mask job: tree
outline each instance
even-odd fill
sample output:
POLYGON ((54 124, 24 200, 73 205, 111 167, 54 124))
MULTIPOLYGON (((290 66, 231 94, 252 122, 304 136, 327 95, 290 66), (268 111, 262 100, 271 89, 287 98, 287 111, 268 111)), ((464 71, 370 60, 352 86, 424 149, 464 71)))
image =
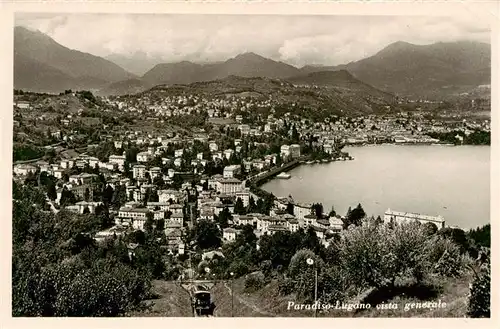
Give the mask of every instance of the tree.
POLYGON ((90 192, 89 188, 86 188, 84 194, 84 200, 87 201, 91 201, 90 198, 90 192))
POLYGON ((113 193, 112 200, 111 198, 111 203, 115 209, 119 209, 118 208, 126 203, 127 199, 126 187, 122 185, 117 185, 113 193))
POLYGON ((315 271, 317 268, 319 276, 324 266, 324 262, 315 253, 308 249, 301 249, 296 252, 291 259, 288 268, 288 273, 291 279, 294 283, 294 292, 296 292, 299 299, 311 300, 314 298, 315 284, 315 271), (315 262, 312 265, 307 264, 307 259, 311 259, 315 262))
POLYGON ((336 217, 337 214, 334 208, 334 206, 332 206, 330 211, 329 213, 329 217, 336 217))
POLYGON ((137 148, 133 147, 132 147, 128 149, 125 154, 126 158, 126 162, 127 164, 131 163, 135 163, 137 160, 136 158, 139 151, 137 148))
POLYGON ((488 266, 480 270, 480 273, 476 274, 475 278, 471 285, 468 303, 467 312, 467 316, 474 318, 490 318, 490 311, 491 289, 490 283, 491 279, 491 271, 488 263, 488 266))
POLYGON ((193 235, 198 247, 201 249, 217 248, 221 246, 222 234, 220 230, 215 223, 210 221, 204 220, 200 220, 195 224, 194 229, 193 235))
POLYGON ((380 225, 384 223, 381 217, 380 216, 379 214, 375 220, 375 224, 378 225, 380 225))
POLYGON ((235 204, 234 211, 237 214, 242 215, 246 213, 246 210, 243 203, 242 199, 239 197, 238 197, 235 204))
POLYGON ((467 234, 468 237, 478 246, 484 247, 488 247, 489 249, 491 242, 491 226, 490 224, 486 224, 485 226, 479 227, 475 229, 471 229, 467 234))
POLYGON ((344 227, 345 228, 349 227, 351 225, 360 226, 363 218, 367 215, 366 214, 361 205, 362 204, 358 204, 358 206, 352 210, 351 210, 350 206, 349 208, 345 218, 344 227))
POLYGON ((104 189, 104 190, 102 194, 102 201, 106 204, 111 204, 113 199, 114 191, 114 190, 111 186, 107 185, 104 189))
POLYGON ((144 232, 140 230, 135 230, 137 231, 134 231, 127 236, 129 242, 134 243, 136 243, 140 245, 144 245, 146 242, 146 236, 144 232))
POLYGON ((262 198, 259 198, 257 201, 256 206, 256 210, 258 213, 262 213, 265 214, 266 212, 266 207, 262 198))
POLYGON ((147 202, 158 202, 159 200, 159 198, 158 194, 154 191, 150 191, 147 202))
POLYGON ((312 214, 316 216, 318 218, 322 218, 323 216, 323 205, 320 203, 314 203, 311 208, 311 210, 312 214))
POLYGON ((229 226, 228 222, 232 220, 232 216, 228 208, 227 207, 223 207, 225 208, 220 212, 218 216, 217 215, 218 222, 221 228, 225 228, 229 226))
POLYGON ((150 211, 146 213, 146 221, 144 225, 144 229, 147 234, 151 234, 152 230, 153 230, 154 218, 154 213, 150 211))
POLYGON ((376 225, 372 220, 365 225, 352 227, 342 232, 342 237, 338 244, 340 265, 345 274, 356 287, 394 287, 397 278, 406 277, 412 277, 419 282, 423 280, 426 273, 430 273, 443 253, 436 249, 436 241, 428 237, 425 233, 423 225, 417 222, 397 224, 392 229, 387 225, 376 225))
POLYGON ((98 205, 95 209, 95 214, 97 218, 98 218, 100 223, 101 229, 106 229, 112 226, 113 224, 109 213, 109 209, 107 205, 105 204, 101 204, 103 205, 98 205))
POLYGON ((301 243, 300 245, 302 248, 311 250, 316 253, 319 254, 321 250, 321 244, 317 235, 315 231, 312 227, 308 227, 307 231, 305 233, 302 237, 301 243))
POLYGON ((238 246, 242 246, 247 245, 254 246, 258 239, 257 238, 251 225, 244 225, 240 233, 240 234, 237 235, 236 240, 236 245, 238 246))
POLYGON ((291 138, 293 142, 298 142, 299 140, 299 134, 297 129, 295 125, 293 125, 291 134, 291 138))
POLYGON ((156 228, 159 231, 163 231, 165 228, 165 221, 164 219, 160 219, 157 221, 156 228))
POLYGON ((256 206, 255 201, 253 197, 254 196, 250 196, 249 200, 249 204, 247 208, 247 213, 252 213, 256 211, 256 206))
POLYGON ((434 234, 438 231, 438 229, 437 225, 431 222, 425 222, 427 223, 423 224, 425 229, 425 233, 430 236, 434 234))
POLYGON ((302 247, 302 242, 304 238, 304 231, 300 229, 299 231, 293 233, 289 232, 277 232, 271 236, 267 235, 262 236, 259 242, 260 260, 270 260, 276 269, 278 266, 287 267, 293 254, 302 247))
POLYGON ((470 250, 471 247, 468 239, 465 233, 462 229, 458 228, 453 228, 445 227, 447 228, 442 228, 438 233, 442 236, 450 239, 460 247, 460 252, 463 253, 470 250))
POLYGON ((276 157, 276 166, 281 166, 282 163, 281 154, 280 152, 277 152, 276 157))
POLYGON ((51 200, 53 201, 56 200, 57 196, 57 193, 56 188, 54 183, 52 183, 47 186, 47 197, 51 200))
MULTIPOLYGON (((142 301, 150 294, 151 280, 149 275, 140 269, 135 269, 130 266, 126 248, 119 240, 99 246, 94 243, 91 234, 99 230, 99 224, 95 216, 74 214, 63 210, 56 215, 50 212, 42 212, 40 207, 46 198, 40 189, 18 186, 13 182, 13 198, 19 202, 13 202, 12 234, 12 316, 118 316, 139 309, 142 301)), ((68 197, 65 189, 64 200, 68 197)))
POLYGON ((76 198, 72 191, 70 191, 65 187, 64 187, 61 193, 61 196, 60 203, 63 207, 67 205, 76 203, 76 198))
POLYGON ((155 185, 158 187, 163 187, 165 183, 164 182, 163 178, 160 176, 158 176, 154 178, 153 183, 155 185))

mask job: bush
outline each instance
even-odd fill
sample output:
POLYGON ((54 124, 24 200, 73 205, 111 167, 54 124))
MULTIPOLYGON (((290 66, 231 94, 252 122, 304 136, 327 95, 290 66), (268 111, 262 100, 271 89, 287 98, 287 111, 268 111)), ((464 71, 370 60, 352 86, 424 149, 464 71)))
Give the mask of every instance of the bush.
POLYGON ((48 267, 28 278, 26 284, 19 284, 14 287, 13 302, 13 316, 113 316, 122 315, 126 312, 140 307, 141 300, 147 296, 150 290, 149 281, 137 272, 120 263, 111 263, 105 259, 95 263, 91 268, 87 268, 80 262, 68 264, 59 264, 48 267))
POLYGON ((490 317, 490 284, 491 276, 490 267, 488 266, 477 275, 470 288, 470 292, 467 311, 467 316, 474 318, 490 317))
POLYGON ((285 296, 291 294, 295 291, 295 284, 293 280, 289 278, 283 278, 279 280, 278 287, 278 291, 280 295, 285 296))
POLYGON ((458 246, 449 239, 438 236, 431 239, 427 245, 427 262, 432 265, 431 272, 440 275, 447 277, 456 277, 460 276, 465 268, 466 256, 461 255, 459 246, 458 246))
POLYGON ((232 276, 235 278, 241 277, 243 275, 247 274, 249 270, 248 266, 243 261, 239 260, 234 260, 230 265, 228 269, 228 274, 230 274, 231 272, 235 275, 232 276))
POLYGON ((340 265, 342 270, 356 287, 373 287, 394 286, 396 279, 401 278, 412 278, 420 281, 424 279, 425 274, 432 263, 428 254, 433 252, 432 241, 428 234, 426 227, 417 222, 397 224, 377 225, 369 220, 359 227, 355 227, 343 232, 339 246, 340 265))
POLYGON ((258 273, 253 273, 248 275, 245 279, 245 292, 253 292, 259 290, 264 287, 266 283, 265 280, 264 275, 260 272, 256 272, 258 273))
POLYGON ((306 249, 298 250, 291 259, 290 263, 288 267, 288 273, 292 279, 296 279, 304 273, 307 272, 314 272, 314 267, 322 268, 323 264, 322 260, 317 256, 310 250, 306 249), (309 258, 313 259, 315 265, 308 265, 306 261, 309 258))
POLYGON ((331 266, 324 269, 320 275, 318 279, 318 291, 322 293, 319 298, 325 302, 333 303, 344 300, 350 293, 350 285, 348 277, 343 274, 339 266, 331 266))

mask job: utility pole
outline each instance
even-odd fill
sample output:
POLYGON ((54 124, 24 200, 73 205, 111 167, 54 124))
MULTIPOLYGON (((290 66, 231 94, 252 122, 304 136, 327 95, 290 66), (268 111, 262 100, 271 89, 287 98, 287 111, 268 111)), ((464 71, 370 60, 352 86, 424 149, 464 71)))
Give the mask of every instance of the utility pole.
POLYGON ((230 273, 231 277, 231 317, 234 317, 234 294, 233 285, 234 277, 233 279, 234 273, 232 272, 230 273))
MULTIPOLYGON (((318 281, 318 270, 316 265, 315 267, 315 294, 314 301, 315 299, 315 304, 317 303, 317 299, 318 281)), ((317 317, 317 311, 318 305, 316 305, 314 312, 314 317, 317 317)))
POLYGON ((317 303, 317 299, 318 281, 318 271, 317 266, 312 258, 307 258, 306 263, 311 266, 314 266, 315 274, 315 282, 314 301, 314 317, 317 317, 317 311, 318 305, 316 305, 317 303))

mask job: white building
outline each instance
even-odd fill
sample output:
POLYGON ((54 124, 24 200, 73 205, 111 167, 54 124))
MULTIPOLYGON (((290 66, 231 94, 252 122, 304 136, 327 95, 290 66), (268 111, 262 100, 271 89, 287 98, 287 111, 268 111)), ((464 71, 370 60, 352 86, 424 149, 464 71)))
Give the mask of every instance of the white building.
POLYGON ((232 155, 234 154, 234 150, 230 149, 226 149, 224 152, 224 157, 229 160, 232 155))
POLYGON ((169 218, 170 223, 174 223, 179 224, 182 228, 183 224, 184 217, 182 213, 175 213, 170 216, 170 220, 169 218))
POLYGON ((16 175, 20 175, 25 176, 29 174, 30 173, 35 173, 37 169, 36 167, 28 164, 21 164, 14 166, 13 170, 16 175))
POLYGON ((331 144, 325 144, 324 143, 323 148, 325 152, 325 153, 332 154, 333 152, 333 148, 331 144))
POLYGON ((434 216, 424 215, 416 213, 411 213, 394 211, 388 208, 384 215, 384 223, 389 223, 392 221, 398 223, 416 221, 423 223, 434 223, 439 229, 445 227, 445 221, 443 217, 439 215, 440 216, 434 216))
POLYGON ((153 181, 156 178, 161 177, 162 173, 161 174, 161 169, 158 167, 154 167, 150 169, 150 176, 153 181))
POLYGON ((137 154, 137 161, 140 162, 144 163, 149 162, 152 158, 152 154, 151 154, 147 152, 141 152, 137 154))
POLYGON ((295 159, 296 158, 300 157, 301 153, 300 152, 300 145, 296 144, 292 144, 291 146, 290 144, 289 150, 291 158, 295 159))
POLYGON ((240 171, 240 166, 238 165, 231 165, 224 167, 223 173, 223 177, 226 178, 234 178, 236 174, 240 171))
POLYGON ((133 178, 136 179, 143 179, 145 178, 146 170, 146 166, 142 165, 134 165, 133 168, 133 178))
POLYGON ((213 142, 209 142, 209 148, 210 152, 214 152, 218 151, 218 147, 217 143, 212 141, 213 142))
POLYGON ((242 135, 248 135, 250 132, 250 126, 246 124, 242 124, 238 126, 238 128, 240 131, 242 135))
POLYGON ((301 204, 295 203, 297 204, 294 204, 293 212, 295 216, 299 221, 299 222, 303 222, 305 217, 306 216, 310 214, 311 214, 311 209, 312 205, 310 204, 301 204))
POLYGON ((247 207, 249 204, 250 197, 250 193, 247 191, 243 191, 241 192, 237 192, 235 196, 236 198, 240 198, 242 200, 244 207, 247 207))
POLYGON ((299 221, 295 218, 292 216, 286 219, 288 228, 291 232, 295 232, 299 230, 299 221))
POLYGON ((174 161, 174 166, 179 167, 181 166, 183 161, 182 158, 176 158, 174 161))
POLYGON ((216 184, 216 191, 220 193, 230 195, 234 195, 237 193, 242 191, 243 187, 243 182, 235 178, 223 178, 219 180, 218 180, 216 184))
POLYGON ((83 213, 86 207, 88 209, 91 214, 95 213, 95 209, 100 205, 102 205, 102 202, 93 202, 79 201, 81 202, 77 202, 75 205, 78 209, 78 213, 83 214, 83 213))
POLYGON ((232 242, 236 240, 236 236, 238 235, 239 231, 233 228, 224 228, 223 231, 223 239, 228 242, 232 242))
POLYGON ((115 163, 118 165, 118 169, 123 172, 126 159, 127 158, 123 155, 110 155, 109 158, 109 162, 111 163, 115 163))
POLYGON ((159 190, 158 192, 159 202, 167 203, 167 202, 171 201, 176 203, 179 202, 182 196, 182 192, 177 191, 177 190, 170 189, 168 190, 159 190))

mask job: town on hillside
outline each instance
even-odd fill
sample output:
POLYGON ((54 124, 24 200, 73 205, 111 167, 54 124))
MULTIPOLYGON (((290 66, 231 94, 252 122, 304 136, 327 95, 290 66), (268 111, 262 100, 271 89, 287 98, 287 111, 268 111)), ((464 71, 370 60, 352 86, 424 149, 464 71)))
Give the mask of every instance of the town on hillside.
POLYGON ((480 19, 462 21, 442 18, 439 25, 410 17, 374 16, 366 22, 352 16, 279 16, 156 15, 116 14, 55 14, 16 13, 14 33, 14 80, 12 111, 12 191, 12 317, 425 317, 490 318, 490 264, 490 151, 492 128, 490 32, 480 19))

